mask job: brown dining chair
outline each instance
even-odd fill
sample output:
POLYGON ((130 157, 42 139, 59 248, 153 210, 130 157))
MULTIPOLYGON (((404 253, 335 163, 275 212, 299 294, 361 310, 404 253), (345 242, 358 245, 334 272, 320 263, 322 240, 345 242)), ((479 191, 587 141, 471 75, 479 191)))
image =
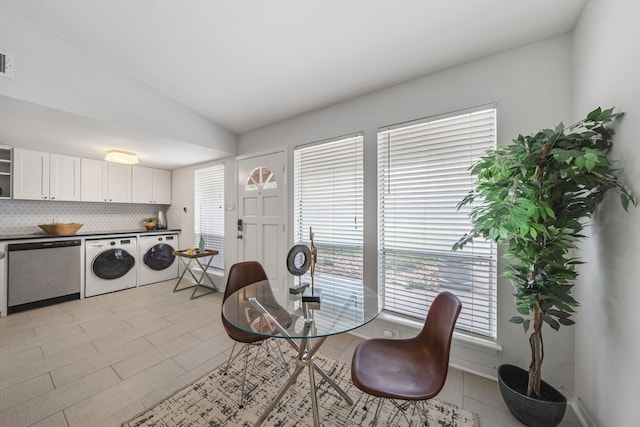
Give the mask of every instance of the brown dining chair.
POLYGON ((450 292, 442 292, 435 298, 429 310, 422 330, 416 337, 407 339, 370 339, 359 344, 353 354, 351 372, 353 384, 368 395, 365 404, 365 411, 370 398, 379 398, 373 422, 376 426, 383 399, 389 399, 397 409, 390 421, 390 426, 401 412, 408 423, 407 410, 410 406, 418 412, 422 422, 427 426, 427 401, 437 395, 444 385, 447 376, 452 335, 462 305, 459 299, 450 292), (404 401, 401 405, 396 400, 404 401))
MULTIPOLYGON (((267 344, 268 336, 260 335, 256 334, 240 329, 232 324, 222 315, 222 323, 228 335, 234 342, 232 350, 226 365, 223 371, 226 376, 230 365, 241 353, 244 357, 244 365, 239 407, 242 408, 246 396, 244 392, 249 362, 249 353, 252 346, 260 345, 264 343, 268 355, 269 351, 267 344), (242 344, 237 353, 235 351, 237 344, 242 344)), ((223 303, 235 292, 251 284, 268 279, 266 274, 260 262, 250 261, 233 264, 229 271, 227 283, 223 298, 223 303)), ((279 345, 275 344, 282 359, 283 368, 287 369, 287 364, 279 345)), ((260 352, 258 347, 252 365, 254 368, 260 352)), ((243 310, 252 310, 247 306, 240 308, 243 310)))

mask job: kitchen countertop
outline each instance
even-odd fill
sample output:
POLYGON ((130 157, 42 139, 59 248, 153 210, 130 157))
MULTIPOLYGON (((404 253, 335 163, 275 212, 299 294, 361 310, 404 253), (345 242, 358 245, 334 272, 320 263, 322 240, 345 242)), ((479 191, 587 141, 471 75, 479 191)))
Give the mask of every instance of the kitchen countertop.
POLYGON ((48 235, 44 233, 38 233, 23 235, 0 236, 0 241, 23 240, 46 239, 68 238, 73 237, 82 238, 86 238, 102 236, 139 235, 151 235, 172 233, 176 233, 182 231, 179 229, 168 229, 164 230, 144 230, 122 231, 117 230, 115 231, 102 232, 84 233, 78 233, 71 235, 48 235))

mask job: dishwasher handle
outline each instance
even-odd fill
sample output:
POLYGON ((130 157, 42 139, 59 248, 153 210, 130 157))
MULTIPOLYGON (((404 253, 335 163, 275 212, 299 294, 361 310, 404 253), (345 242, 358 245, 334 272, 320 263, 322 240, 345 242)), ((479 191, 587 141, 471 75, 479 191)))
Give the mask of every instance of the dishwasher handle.
POLYGON ((81 246, 81 239, 74 239, 72 240, 46 241, 25 243, 11 244, 7 245, 8 250, 9 252, 26 250, 55 248, 64 247, 81 246))

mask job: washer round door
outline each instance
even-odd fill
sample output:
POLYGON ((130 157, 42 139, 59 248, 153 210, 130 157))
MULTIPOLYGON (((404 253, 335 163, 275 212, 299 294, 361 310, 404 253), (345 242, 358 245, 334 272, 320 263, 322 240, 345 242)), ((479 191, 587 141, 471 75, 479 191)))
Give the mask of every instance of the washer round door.
POLYGON ((158 271, 164 270, 172 265, 175 259, 173 253, 174 249, 171 245, 160 243, 155 245, 144 254, 143 259, 144 264, 153 270, 158 271))
POLYGON ((112 280, 120 278, 127 274, 135 265, 135 260, 133 256, 123 249, 111 249, 101 253, 94 258, 92 265, 92 272, 98 277, 105 280, 112 280))

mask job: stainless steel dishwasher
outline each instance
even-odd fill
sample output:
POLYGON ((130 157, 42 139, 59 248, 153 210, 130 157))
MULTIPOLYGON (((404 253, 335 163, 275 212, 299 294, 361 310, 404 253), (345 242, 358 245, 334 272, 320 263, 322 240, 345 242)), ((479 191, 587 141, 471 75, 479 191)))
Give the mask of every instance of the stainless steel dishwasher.
POLYGON ((76 239, 66 240, 11 244, 7 245, 8 266, 7 273, 7 310, 8 314, 79 298, 81 286, 81 239, 76 239))

